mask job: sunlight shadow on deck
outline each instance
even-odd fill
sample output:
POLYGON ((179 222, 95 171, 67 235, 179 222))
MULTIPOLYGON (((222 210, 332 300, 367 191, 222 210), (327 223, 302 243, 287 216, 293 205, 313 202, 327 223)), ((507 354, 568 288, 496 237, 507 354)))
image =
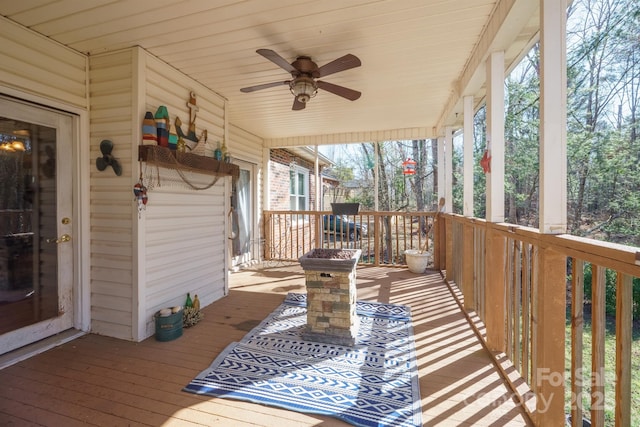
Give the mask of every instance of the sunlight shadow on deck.
MULTIPOLYGON (((437 271, 428 271, 424 274, 416 274, 402 268, 360 266, 357 270, 358 299, 411 306, 420 384, 424 426, 524 426, 530 424, 523 411, 514 400, 510 390, 453 297, 452 292, 437 271)), ((300 268, 294 265, 274 269, 269 274, 245 272, 241 282, 237 282, 233 289, 251 292, 305 292, 304 277, 300 268)))

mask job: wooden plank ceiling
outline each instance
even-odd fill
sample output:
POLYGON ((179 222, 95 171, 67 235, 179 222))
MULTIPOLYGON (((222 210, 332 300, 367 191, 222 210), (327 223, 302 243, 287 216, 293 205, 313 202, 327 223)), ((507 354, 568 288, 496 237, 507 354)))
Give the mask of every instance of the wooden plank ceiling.
POLYGON ((457 98, 464 94, 475 95, 478 102, 482 95, 482 61, 488 49, 499 48, 508 51, 507 62, 513 61, 537 34, 537 0, 320 0, 31 0, 0 2, 0 14, 20 24, 85 54, 95 54, 138 45, 228 99, 230 122, 267 140, 270 146, 292 145, 284 142, 306 137, 321 142, 336 133, 347 139, 367 132, 396 134, 402 129, 419 129, 422 137, 435 137, 444 125, 452 124, 461 108, 457 98), (292 111, 293 96, 285 85, 250 93, 240 93, 241 87, 291 79, 286 71, 256 53, 261 48, 272 49, 290 62, 300 55, 308 55, 320 66, 349 53, 359 57, 363 66, 327 76, 321 80, 362 91, 361 99, 349 101, 321 89, 302 111, 292 111))

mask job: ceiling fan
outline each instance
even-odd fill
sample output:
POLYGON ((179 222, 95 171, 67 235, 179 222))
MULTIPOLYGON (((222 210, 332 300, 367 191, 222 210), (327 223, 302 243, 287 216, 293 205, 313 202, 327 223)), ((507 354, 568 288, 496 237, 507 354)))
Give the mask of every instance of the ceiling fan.
POLYGON ((301 110, 305 108, 307 102, 316 95, 318 89, 322 89, 352 101, 356 100, 361 96, 361 92, 316 79, 332 74, 360 66, 361 62, 356 56, 349 54, 343 56, 320 67, 307 56, 300 56, 291 64, 276 52, 269 49, 258 49, 256 52, 285 70, 291 74, 293 80, 280 81, 241 88, 241 92, 246 93, 282 85, 288 85, 291 92, 294 96, 292 110, 301 110))

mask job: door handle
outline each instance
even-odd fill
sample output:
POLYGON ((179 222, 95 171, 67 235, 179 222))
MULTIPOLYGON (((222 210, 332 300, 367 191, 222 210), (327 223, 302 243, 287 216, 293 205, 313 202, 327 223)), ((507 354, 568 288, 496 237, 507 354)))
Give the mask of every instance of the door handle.
POLYGON ((71 236, 68 234, 63 234, 63 235, 57 238, 50 238, 46 239, 46 242, 49 243, 55 243, 60 244, 58 243, 68 242, 71 240, 71 236))

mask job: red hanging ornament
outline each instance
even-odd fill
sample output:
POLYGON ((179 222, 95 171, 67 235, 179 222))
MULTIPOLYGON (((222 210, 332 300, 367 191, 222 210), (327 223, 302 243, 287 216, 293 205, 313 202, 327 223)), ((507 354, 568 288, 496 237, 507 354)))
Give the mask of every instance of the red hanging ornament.
POLYGON ((408 158, 402 163, 403 171, 403 175, 414 175, 416 172, 416 168, 417 162, 416 162, 410 158, 408 158))
POLYGON ((491 173, 491 155, 489 154, 489 150, 485 150, 484 154, 481 160, 480 159, 480 164, 482 168, 484 173, 491 173))

